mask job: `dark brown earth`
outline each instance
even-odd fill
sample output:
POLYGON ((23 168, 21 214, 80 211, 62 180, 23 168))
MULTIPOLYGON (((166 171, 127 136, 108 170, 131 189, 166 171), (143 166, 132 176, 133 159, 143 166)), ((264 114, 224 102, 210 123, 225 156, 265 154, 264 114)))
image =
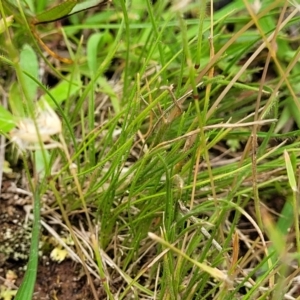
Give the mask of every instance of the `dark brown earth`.
MULTIPOLYGON (((30 249, 31 230, 32 226, 31 221, 26 219, 26 214, 25 210, 31 203, 30 197, 26 194, 26 190, 21 188, 22 184, 18 178, 14 177, 10 179, 4 177, 0 197, 0 298, 2 300, 1 289, 16 291, 20 285, 23 279, 30 249)), ((60 263, 50 260, 50 253, 51 249, 46 250, 41 248, 41 258, 40 256, 38 271, 33 300, 53 299, 54 300, 84 299, 89 300, 94 298, 92 294, 82 267, 68 258, 60 263)), ((94 284, 100 300, 104 297, 102 286, 100 282, 95 281, 94 284)), ((47 233, 42 232, 41 236, 45 237, 47 233)))
MULTIPOLYGON (((81 267, 75 264, 71 260, 66 260, 61 263, 57 263, 47 259, 43 260, 40 260, 34 294, 33 300, 51 299, 56 300, 61 299, 65 300, 70 299, 94 299, 87 283, 86 278, 81 271, 81 267)), ((20 285, 24 274, 24 272, 18 269, 24 267, 24 262, 6 261, 4 265, 1 267, 0 274, 1 277, 5 277, 8 270, 13 270, 18 277, 15 283, 16 288, 20 285)), ((101 293, 101 288, 99 288, 99 296, 101 293)))

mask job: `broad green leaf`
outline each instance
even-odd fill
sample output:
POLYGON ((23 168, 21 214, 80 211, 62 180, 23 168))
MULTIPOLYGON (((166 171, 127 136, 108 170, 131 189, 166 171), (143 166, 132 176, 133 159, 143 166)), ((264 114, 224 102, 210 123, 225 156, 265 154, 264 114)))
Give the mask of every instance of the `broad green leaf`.
POLYGON ((36 150, 35 153, 34 158, 35 166, 37 174, 42 178, 45 176, 46 172, 47 169, 49 169, 50 158, 51 159, 49 151, 45 150, 46 149, 42 149, 40 150, 36 150))
POLYGON ((62 3, 36 15, 35 18, 34 24, 38 24, 52 22, 60 19, 68 15, 72 10, 75 6, 77 2, 77 0, 67 0, 62 3))
POLYGON ((62 81, 57 85, 53 88, 48 91, 51 95, 51 96, 47 94, 42 97, 43 98, 49 103, 51 107, 55 107, 55 105, 51 97, 52 96, 56 101, 59 104, 66 100, 68 96, 69 97, 75 95, 81 88, 81 84, 80 82, 76 82, 76 84, 72 84, 70 87, 70 82, 64 81, 62 81))
POLYGON ((36 15, 34 19, 34 24, 38 24, 52 22, 73 14, 77 13, 84 10, 94 7, 98 5, 103 5, 109 1, 105 0, 91 0, 80 2, 77 0, 68 0, 64 2, 43 12, 36 15))
POLYGON ((102 5, 104 5, 110 1, 106 0, 86 0, 88 1, 83 1, 76 4, 76 5, 69 14, 71 15, 84 10, 97 6, 101 4, 102 5))
POLYGON ((103 77, 99 77, 97 80, 97 82, 101 87, 101 89, 105 94, 109 95, 112 105, 116 113, 119 113, 121 110, 120 105, 120 101, 115 91, 109 82, 103 77))
MULTIPOLYGON (((38 62, 37 57, 34 50, 33 51, 32 47, 27 44, 25 44, 21 52, 20 57, 20 63, 22 70, 28 73, 34 78, 38 79, 38 62)), ((36 82, 34 81, 29 77, 24 74, 24 78, 23 79, 29 96, 33 101, 36 96, 38 86, 36 82)))
MULTIPOLYGON (((85 1, 75 0, 67 0, 55 6, 35 15, 32 10, 28 9, 28 5, 30 8, 34 8, 30 0, 29 6, 26 2, 26 5, 22 5, 22 9, 24 13, 28 18, 32 20, 32 23, 36 25, 39 24, 53 22, 60 19, 65 17, 96 6, 106 4, 109 0, 89 0, 85 1)), ((10 0, 3 0, 4 7, 8 13, 15 16, 15 18, 21 21, 19 8, 16 4, 16 1, 10 0)))
POLYGON ((98 46, 100 42, 103 37, 103 33, 96 33, 92 35, 91 35, 88 41, 87 46, 87 56, 88 66, 93 77, 95 76, 98 66, 97 67, 97 62, 98 46))
POLYGON ((14 119, 11 113, 2 106, 0 104, 0 131, 3 132, 7 133, 15 127, 15 124, 14 119))
POLYGON ((22 93, 21 92, 21 88, 17 82, 16 81, 12 83, 12 84, 9 91, 9 100, 10 110, 11 110, 13 115, 17 117, 25 117, 23 101, 22 93))

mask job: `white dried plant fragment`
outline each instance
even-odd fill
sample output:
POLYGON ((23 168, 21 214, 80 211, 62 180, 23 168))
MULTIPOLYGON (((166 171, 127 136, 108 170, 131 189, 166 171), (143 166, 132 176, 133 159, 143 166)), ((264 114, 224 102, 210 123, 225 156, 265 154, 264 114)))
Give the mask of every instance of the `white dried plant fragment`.
POLYGON ((21 150, 36 150, 41 149, 42 143, 44 149, 50 149, 60 147, 62 146, 59 142, 52 140, 51 136, 57 134, 61 133, 62 129, 61 122, 59 118, 55 112, 46 101, 42 101, 37 107, 35 114, 35 120, 28 118, 23 118, 17 122, 17 128, 13 129, 10 133, 11 141, 18 145, 21 150))
POLYGON ((260 0, 254 0, 253 4, 251 4, 251 6, 255 14, 259 14, 258 13, 260 10, 262 5, 260 0))

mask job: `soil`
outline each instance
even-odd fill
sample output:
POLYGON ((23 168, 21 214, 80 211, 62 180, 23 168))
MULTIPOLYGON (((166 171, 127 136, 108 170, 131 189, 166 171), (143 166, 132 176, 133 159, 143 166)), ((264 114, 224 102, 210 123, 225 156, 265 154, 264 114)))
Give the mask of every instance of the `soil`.
MULTIPOLYGON (((82 272, 81 267, 69 260, 66 260, 61 263, 57 263, 47 259, 43 260, 40 260, 34 294, 33 300, 55 300, 62 299, 66 300, 70 299, 85 299, 87 300, 94 299, 91 292, 85 276, 81 276, 82 272)), ((20 285, 23 278, 24 272, 19 270, 25 266, 25 262, 10 261, 6 261, 0 270, 0 276, 4 278, 9 270, 13 270, 18 277, 15 283, 16 287, 20 285)), ((99 293, 100 295, 101 293, 100 288, 99 293)))
MULTIPOLYGON (((10 179, 4 178, 0 195, 0 294, 0 299, 8 300, 14 297, 9 295, 6 299, 3 295, 5 289, 6 292, 16 291, 20 285, 24 276, 30 247, 31 231, 32 225, 27 213, 28 208, 31 204, 30 196, 26 194, 26 190, 16 186, 22 185, 16 177, 10 179)), ((82 266, 67 258, 59 263, 50 259, 50 253, 51 249, 47 250, 41 248, 41 252, 33 300, 51 299, 56 300, 94 299, 82 266)), ((96 287, 99 299, 103 299, 104 295, 101 283, 95 280, 94 285, 96 287)), ((44 238, 48 233, 42 232, 40 236, 44 238)))

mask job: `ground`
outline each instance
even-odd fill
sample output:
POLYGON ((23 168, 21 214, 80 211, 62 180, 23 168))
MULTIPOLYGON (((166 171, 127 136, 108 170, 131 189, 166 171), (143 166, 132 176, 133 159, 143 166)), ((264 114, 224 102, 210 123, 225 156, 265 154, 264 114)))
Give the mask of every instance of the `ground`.
MULTIPOLYGON (((19 187, 22 181, 20 177, 13 175, 12 178, 4 178, 0 195, 0 286, 6 290, 16 290, 20 285, 24 275, 24 272, 29 253, 31 233, 31 221, 27 216, 28 206, 30 209, 30 198, 26 194, 26 190, 19 187)), ((74 300, 77 299, 85 300, 93 299, 92 294, 82 267, 68 258, 59 263, 50 259, 50 251, 45 249, 41 243, 41 258, 40 258, 34 297, 35 300, 52 299, 74 300)), ((96 288, 100 299, 103 295, 101 283, 95 279, 94 284, 96 288)), ((0 299, 10 300, 11 297, 4 298, 3 290, 0 294, 0 299)), ((43 230, 41 238, 45 239, 47 234, 43 230)))

